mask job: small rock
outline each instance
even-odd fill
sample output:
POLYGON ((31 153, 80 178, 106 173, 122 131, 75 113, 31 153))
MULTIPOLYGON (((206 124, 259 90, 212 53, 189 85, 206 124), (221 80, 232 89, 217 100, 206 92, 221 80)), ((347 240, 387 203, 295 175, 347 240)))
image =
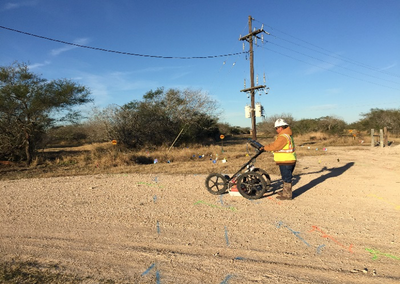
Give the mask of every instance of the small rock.
POLYGON ((356 269, 353 269, 349 272, 354 273, 360 272, 356 269))
POLYGON ((365 274, 368 273, 368 269, 366 268, 364 268, 362 272, 365 274))

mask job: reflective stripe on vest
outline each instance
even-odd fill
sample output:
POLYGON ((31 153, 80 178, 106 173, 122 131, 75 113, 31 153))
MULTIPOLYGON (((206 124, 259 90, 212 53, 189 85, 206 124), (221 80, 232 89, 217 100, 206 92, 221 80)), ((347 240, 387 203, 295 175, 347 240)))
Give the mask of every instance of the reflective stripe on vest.
POLYGON ((282 150, 277 151, 275 152, 282 153, 293 153, 295 151, 294 146, 293 140, 291 136, 287 134, 282 134, 277 137, 282 136, 284 136, 288 142, 284 147, 282 150))
POLYGON ((274 154, 274 158, 275 162, 295 161, 297 160, 295 149, 294 142, 291 136, 287 134, 281 134, 277 137, 282 136, 284 136, 286 138, 287 142, 283 149, 278 151, 275 151, 274 154))

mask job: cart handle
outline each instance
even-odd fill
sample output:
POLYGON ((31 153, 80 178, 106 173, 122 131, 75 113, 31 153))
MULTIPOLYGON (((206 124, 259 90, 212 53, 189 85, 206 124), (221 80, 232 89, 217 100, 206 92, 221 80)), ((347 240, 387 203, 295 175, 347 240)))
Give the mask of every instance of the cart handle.
POLYGON ((249 140, 250 145, 259 151, 261 151, 261 148, 264 147, 262 144, 254 140, 250 139, 249 140))

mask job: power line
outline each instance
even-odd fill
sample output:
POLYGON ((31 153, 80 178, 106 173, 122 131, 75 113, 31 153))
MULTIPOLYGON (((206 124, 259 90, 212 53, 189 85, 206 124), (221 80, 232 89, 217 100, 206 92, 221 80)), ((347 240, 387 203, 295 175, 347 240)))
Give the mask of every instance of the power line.
POLYGON ((399 82, 397 82, 385 79, 372 75, 357 71, 346 67, 335 64, 332 63, 303 53, 297 51, 286 47, 269 41, 267 42, 269 43, 277 46, 294 52, 307 57, 323 62, 330 64, 333 66, 348 70, 363 75, 371 77, 385 81, 397 84, 399 84, 399 82))
POLYGON ((330 54, 323 52, 310 48, 304 46, 294 42, 272 35, 274 37, 283 41, 302 47, 321 54, 341 60, 345 62, 359 66, 373 71, 382 73, 388 75, 400 78, 400 76, 399 75, 384 71, 374 67, 372 67, 363 63, 360 63, 356 61, 349 59, 345 59, 347 58, 342 56, 330 54))
POLYGON ((337 55, 332 55, 333 52, 314 44, 300 38, 291 35, 281 30, 272 27, 257 20, 254 20, 270 28, 297 40, 324 51, 326 52, 319 51, 302 45, 295 42, 284 39, 272 34, 270 35, 276 38, 290 43, 301 47, 306 48, 319 53, 342 60, 349 63, 357 65, 364 68, 396 77, 400 77, 399 75, 381 70, 378 68, 362 63, 346 57, 337 55))
POLYGON ((3 26, 0 26, 0 28, 11 31, 34 37, 64 44, 88 49, 100 51, 125 55, 154 58, 165 59, 206 59, 222 57, 236 56, 241 54, 248 53, 247 51, 240 52, 234 53, 217 55, 203 56, 180 57, 168 56, 150 55, 119 51, 101 48, 83 45, 69 42, 52 38, 47 37, 26 32, 3 26))
MULTIPOLYGON (((398 88, 392 87, 385 85, 373 82, 363 79, 351 76, 340 72, 334 71, 330 69, 322 67, 300 59, 294 57, 275 50, 265 47, 265 45, 261 46, 257 44, 255 45, 258 47, 265 48, 265 49, 276 53, 289 58, 308 64, 328 71, 334 73, 354 79, 355 79, 384 87, 396 90, 400 90, 398 88)), ((267 41, 268 43, 273 44, 281 48, 283 48, 310 58, 324 62, 332 65, 333 66, 338 67, 367 76, 368 76, 382 80, 393 83, 398 84, 397 82, 392 81, 384 79, 357 71, 338 65, 331 63, 315 57, 305 54, 300 52, 280 45, 272 42, 271 41, 267 41)))
POLYGON ((348 75, 340 72, 334 71, 330 69, 319 66, 315 64, 310 63, 305 61, 291 56, 277 51, 271 49, 264 46, 260 46, 265 49, 276 53, 289 58, 305 63, 319 68, 322 69, 344 76, 366 82, 372 84, 388 88, 396 90, 400 90, 397 88, 396 88, 388 86, 382 84, 376 83, 366 80, 351 76, 348 75))

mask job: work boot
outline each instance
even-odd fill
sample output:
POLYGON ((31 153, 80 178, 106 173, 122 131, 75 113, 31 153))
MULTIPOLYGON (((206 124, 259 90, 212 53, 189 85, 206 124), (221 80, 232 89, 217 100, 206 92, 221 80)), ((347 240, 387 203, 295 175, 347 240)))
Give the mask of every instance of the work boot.
POLYGON ((282 190, 276 193, 280 196, 283 196, 285 191, 285 187, 287 187, 286 182, 283 182, 282 187, 281 186, 282 190))
POLYGON ((284 181, 281 187, 282 190, 276 193, 280 196, 282 196, 284 191, 283 191, 285 184, 284 186, 285 182, 284 181))
POLYGON ((283 189, 282 193, 276 198, 279 200, 292 200, 292 185, 293 184, 284 182, 283 189))

